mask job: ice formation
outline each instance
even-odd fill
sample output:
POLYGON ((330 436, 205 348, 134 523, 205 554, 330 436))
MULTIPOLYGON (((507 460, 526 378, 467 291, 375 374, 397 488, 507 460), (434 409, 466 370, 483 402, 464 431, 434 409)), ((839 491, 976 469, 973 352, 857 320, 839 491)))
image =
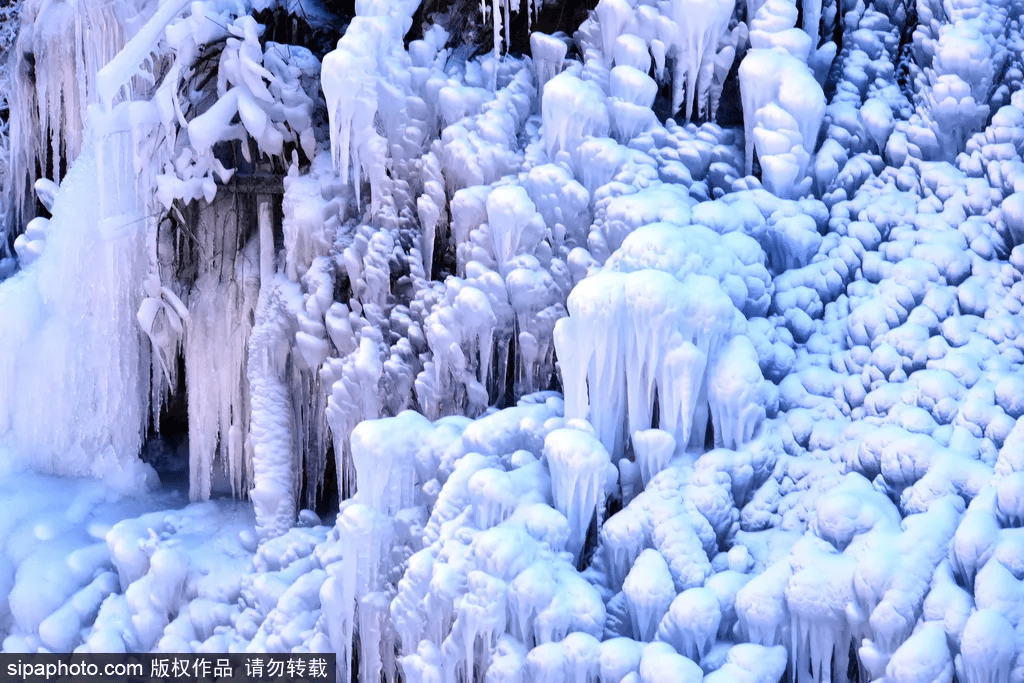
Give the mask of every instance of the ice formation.
POLYGON ((3 651, 336 652, 342 682, 545 683, 1016 682, 1024 679, 1024 133, 1024 45, 1019 1, 600 0, 588 14, 551 2, 435 5, 369 0, 312 7, 214 0, 120 3, 22 1, 17 41, 5 39, 13 14, 0 7, 0 51, 8 50, 10 127, 0 122, 0 173, 6 198, 0 279, 0 639, 3 651))

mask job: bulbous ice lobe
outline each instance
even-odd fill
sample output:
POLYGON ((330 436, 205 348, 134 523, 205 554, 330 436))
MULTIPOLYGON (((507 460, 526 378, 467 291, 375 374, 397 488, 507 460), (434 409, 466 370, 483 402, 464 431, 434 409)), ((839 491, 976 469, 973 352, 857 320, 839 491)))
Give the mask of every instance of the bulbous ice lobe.
POLYGON ((746 145, 746 171, 750 174, 755 148, 762 168, 762 181, 768 190, 780 197, 801 196, 804 187, 811 156, 816 150, 818 133, 825 111, 825 98, 821 87, 805 63, 790 55, 772 50, 754 49, 749 51, 740 65, 739 74, 743 107, 746 145))

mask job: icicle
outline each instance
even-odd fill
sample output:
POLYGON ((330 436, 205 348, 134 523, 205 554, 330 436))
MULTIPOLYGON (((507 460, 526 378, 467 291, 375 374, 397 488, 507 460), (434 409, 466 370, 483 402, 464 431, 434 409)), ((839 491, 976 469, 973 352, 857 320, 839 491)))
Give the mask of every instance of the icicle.
POLYGON ((566 516, 570 525, 570 536, 567 547, 578 561, 591 524, 596 514, 600 515, 604 499, 604 487, 610 460, 607 450, 592 435, 573 429, 557 429, 548 434, 545 440, 544 452, 551 472, 553 497, 556 508, 566 516))
POLYGON ((752 439, 756 430, 765 418, 764 380, 758 363, 755 349, 747 337, 736 336, 726 344, 709 372, 708 379, 708 397, 714 429, 716 446, 737 449, 752 439))
POLYGON ((14 225, 20 225, 32 212, 29 189, 36 178, 36 166, 46 169, 48 156, 52 159, 54 179, 59 181, 82 148, 87 106, 94 101, 101 88, 99 70, 121 52, 126 36, 121 21, 131 22, 139 18, 126 12, 124 17, 109 3, 84 0, 76 3, 58 2, 50 3, 33 0, 21 7, 22 29, 13 50, 15 97, 11 97, 11 177, 14 202, 13 213, 14 225), (27 80, 31 73, 34 83, 27 80))
POLYGON ((633 432, 632 441, 637 462, 639 464, 644 486, 660 471, 666 467, 674 454, 676 446, 676 442, 671 433, 659 429, 650 429, 633 432))
POLYGON ((555 341, 559 357, 581 381, 576 385, 563 383, 567 391, 566 418, 587 418, 588 414, 579 411, 586 409, 589 386, 589 418, 596 430, 599 439, 617 459, 622 453, 627 404, 623 397, 626 387, 625 352, 627 328, 624 322, 624 288, 626 277, 622 273, 602 272, 581 282, 571 293, 568 300, 569 322, 560 321, 556 327, 555 341), (585 330, 604 329, 608 333, 601 335, 589 335, 585 330))
POLYGON ((600 137, 607 135, 611 126, 604 92, 593 81, 585 81, 568 72, 563 72, 546 83, 543 90, 542 105, 543 135, 548 154, 553 157, 557 151, 568 151, 572 154, 588 136, 600 137))
POLYGON ((389 647, 387 635, 388 627, 386 616, 388 614, 389 598, 385 592, 373 591, 359 598, 358 605, 360 656, 360 674, 359 678, 361 683, 377 683, 382 680, 383 666, 383 652, 393 652, 394 647, 389 647))
POLYGON ((538 103, 542 95, 545 84, 561 72, 568 47, 565 42, 555 37, 539 32, 533 32, 530 37, 531 56, 535 65, 538 103))
POLYGON ((470 571, 467 576, 468 589, 458 606, 456 619, 450 635, 445 641, 442 649, 449 663, 447 668, 453 672, 461 664, 465 681, 475 680, 474 671, 485 674, 490 664, 491 654, 497 643, 498 636, 506 631, 506 598, 507 586, 504 582, 481 571, 470 571))
POLYGON ((384 514, 394 515, 400 510, 415 505, 417 486, 415 467, 417 447, 426 432, 432 429, 432 425, 420 414, 407 410, 396 417, 363 421, 352 430, 351 437, 352 456, 358 479, 357 499, 384 514))
POLYGON ((352 682, 351 671, 354 639, 358 628, 359 642, 360 682, 379 681, 383 663, 382 650, 394 651, 393 632, 386 618, 389 600, 382 590, 388 566, 386 560, 394 540, 393 520, 363 504, 354 502, 343 509, 328 541, 335 544, 338 559, 325 567, 328 577, 321 589, 320 597, 324 608, 327 634, 333 650, 337 653, 340 679, 346 683, 352 682))
POLYGON ((487 198, 486 204, 487 216, 491 231, 495 256, 502 276, 508 275, 507 262, 524 248, 531 247, 542 238, 545 228, 543 221, 524 188, 518 185, 505 185, 494 189, 487 198))
POLYGON ((422 230, 422 242, 421 246, 424 272, 428 278, 433 268, 433 257, 440 209, 429 195, 421 195, 417 200, 417 210, 422 230))
MULTIPOLYGON (((239 259, 234 259, 235 254, 222 252, 219 230, 233 234, 238 225, 233 212, 220 202, 205 209, 206 218, 219 229, 203 232, 207 257, 200 262, 200 274, 189 296, 190 313, 192 324, 185 346, 190 432, 190 495, 193 500, 206 500, 214 490, 212 477, 215 464, 219 464, 223 471, 233 473, 231 482, 219 489, 222 493, 246 491, 252 483, 243 473, 248 456, 244 443, 228 438, 235 426, 241 435, 249 432, 249 409, 247 357, 252 316, 256 313, 260 284, 257 268, 260 261, 260 242, 252 239, 239 259), (222 268, 232 275, 221 280, 222 268)), ((283 314, 267 310, 265 319, 272 328, 285 324, 283 314)), ((285 357, 275 350, 274 360, 283 370, 285 357)), ((268 353, 276 341, 263 339, 268 353)), ((284 305, 278 300, 272 305, 279 310, 284 305)))
POLYGON ((492 5, 491 9, 493 32, 493 57, 496 63, 500 59, 501 49, 501 40, 502 22, 499 4, 502 0, 492 0, 492 5))
POLYGON ((648 541, 643 518, 636 507, 629 506, 610 517, 602 526, 599 533, 600 543, 605 555, 605 567, 608 574, 610 588, 619 590, 636 558, 644 548, 648 541))
POLYGON ((689 121, 692 115, 694 103, 698 102, 700 111, 705 112, 709 83, 702 83, 700 76, 713 61, 719 41, 726 31, 734 9, 733 0, 672 0, 671 13, 677 31, 672 49, 676 56, 673 78, 673 111, 678 111, 684 103, 682 97, 684 89, 686 94, 684 117, 689 121))
POLYGON ((616 40, 621 34, 626 33, 631 23, 635 21, 633 15, 633 9, 627 0, 601 0, 594 10, 598 19, 601 35, 601 52, 606 60, 610 60, 613 54, 616 40))
POLYGON ((324 611, 327 634, 331 644, 331 649, 336 653, 339 678, 344 683, 351 682, 352 646, 354 629, 357 562, 344 560, 335 563, 327 568, 328 577, 321 589, 320 598, 324 611))
MULTIPOLYGON (((769 50, 749 50, 739 68, 746 141, 746 174, 751 173, 755 142, 755 126, 758 122, 758 113, 772 106, 787 115, 785 122, 793 121, 793 131, 801 144, 796 149, 802 149, 806 158, 787 158, 777 150, 757 150, 763 166, 767 163, 762 157, 778 154, 779 162, 789 166, 796 164, 791 173, 796 184, 804 179, 809 165, 809 155, 815 151, 818 134, 825 108, 824 95, 814 76, 804 63, 789 55, 769 50)), ((761 126, 770 135, 762 135, 763 140, 768 140, 772 132, 779 132, 779 117, 769 117, 767 113, 762 114, 761 126)), ((797 188, 782 183, 781 191, 792 192, 797 188)))
POLYGON ((717 596, 708 587, 689 588, 674 598, 668 611, 660 623, 657 636, 660 641, 667 642, 683 655, 697 662, 701 661, 715 643, 722 616, 722 610, 717 596))
POLYGON ((299 175, 297 166, 293 163, 284 181, 285 193, 282 203, 283 220, 282 224, 285 247, 285 272, 289 279, 296 281, 305 274, 315 259, 328 253, 333 242, 334 234, 326 228, 325 215, 327 204, 321 193, 321 174, 330 163, 323 153, 314 162, 314 171, 307 175, 299 175))
POLYGON ((321 381, 331 387, 325 412, 339 463, 337 474, 338 489, 344 497, 352 496, 355 481, 349 435, 352 430, 361 420, 379 418, 381 407, 379 387, 383 369, 380 345, 372 336, 367 328, 360 331, 358 347, 352 334, 352 318, 359 320, 365 325, 366 321, 351 314, 348 319, 329 316, 327 322, 329 331, 339 349, 347 353, 343 359, 329 358, 320 369, 321 381))
POLYGON ((675 587, 666 562, 660 553, 652 549, 646 549, 638 556, 623 583, 623 592, 626 597, 634 637, 641 642, 652 642, 657 632, 659 623, 669 608, 675 596, 675 587))

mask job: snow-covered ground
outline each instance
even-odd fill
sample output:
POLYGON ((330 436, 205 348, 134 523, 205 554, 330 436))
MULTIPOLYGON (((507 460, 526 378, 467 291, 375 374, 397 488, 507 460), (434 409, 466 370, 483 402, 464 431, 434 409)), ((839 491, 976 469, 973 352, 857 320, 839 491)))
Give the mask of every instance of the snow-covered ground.
MULTIPOLYGON (((1024 683, 1024 5, 1019 1, 601 0, 572 35, 537 30, 565 17, 555 3, 483 3, 471 21, 414 1, 361 0, 332 52, 269 40, 255 18, 296 10, 273 2, 24 3, 12 56, 9 201, 18 271, 0 286, 0 604, 3 651, 337 652, 341 681, 592 683, 874 681, 880 683, 1024 683), (456 24, 462 38, 489 33, 486 49, 452 42, 456 24), (56 50, 74 34, 73 59, 56 50)), ((293 36, 332 28, 330 4, 293 21, 293 36)))

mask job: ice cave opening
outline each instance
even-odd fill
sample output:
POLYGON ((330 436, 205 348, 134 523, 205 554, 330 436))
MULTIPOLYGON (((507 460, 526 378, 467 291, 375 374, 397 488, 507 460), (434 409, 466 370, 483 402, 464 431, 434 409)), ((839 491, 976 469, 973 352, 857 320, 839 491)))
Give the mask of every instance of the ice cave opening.
POLYGON ((1024 679, 1024 51, 1022 0, 527 0, 159 0, 12 0, 0 8, 0 189, 0 648, 2 652, 335 652, 339 681, 433 683, 1021 683, 1024 679))

